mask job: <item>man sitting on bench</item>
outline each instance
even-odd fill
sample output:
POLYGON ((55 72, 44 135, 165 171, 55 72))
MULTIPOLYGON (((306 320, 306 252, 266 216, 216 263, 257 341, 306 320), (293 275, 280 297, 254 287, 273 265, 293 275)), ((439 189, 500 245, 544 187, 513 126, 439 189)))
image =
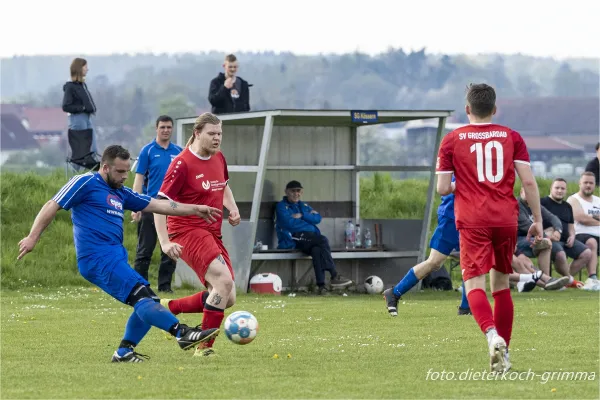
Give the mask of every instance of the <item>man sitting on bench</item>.
POLYGON ((290 181, 286 186, 285 195, 281 201, 277 203, 275 222, 279 249, 297 249, 312 257, 318 289, 317 294, 322 295, 328 295, 328 290, 325 286, 325 271, 329 271, 331 275, 331 286, 336 289, 348 287, 352 284, 351 280, 343 277, 337 273, 328 240, 320 231, 317 226, 321 221, 321 215, 306 203, 300 200, 303 192, 303 188, 299 181, 290 181))

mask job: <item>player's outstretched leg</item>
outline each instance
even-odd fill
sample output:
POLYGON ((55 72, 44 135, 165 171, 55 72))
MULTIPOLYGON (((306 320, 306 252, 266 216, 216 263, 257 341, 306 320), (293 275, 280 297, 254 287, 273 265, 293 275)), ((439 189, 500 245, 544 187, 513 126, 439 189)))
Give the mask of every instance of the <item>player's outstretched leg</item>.
POLYGON ((126 325, 124 336, 118 348, 113 355, 112 362, 142 362, 150 357, 141 354, 134 351, 134 349, 147 333, 150 330, 151 326, 140 319, 135 310, 131 315, 126 325))
POLYGON ((462 290, 462 294, 461 303, 459 306, 458 311, 458 315, 472 315, 472 313, 470 309, 466 292, 464 281, 463 281, 461 286, 462 290))
MULTIPOLYGON (((206 301, 203 314, 202 329, 208 329, 219 328, 224 318, 224 310, 234 305, 236 297, 235 294, 235 286, 232 275, 226 262, 222 255, 220 255, 212 261, 209 266, 204 277, 210 292, 206 301)), ((214 355, 213 345, 215 340, 209 340, 203 342, 195 351, 195 356, 210 356, 214 355)))
POLYGON ((157 296, 149 287, 139 284, 133 290, 128 297, 126 303, 134 307, 134 311, 142 322, 148 325, 154 326, 164 331, 168 332, 175 337, 179 345, 183 350, 187 350, 203 342, 209 341, 217 336, 219 332, 219 328, 202 330, 198 327, 189 327, 184 324, 180 324, 178 319, 170 312, 160 304, 157 296))
POLYGON ((182 313, 202 313, 204 310, 204 308, 210 291, 206 290, 201 292, 185 297, 177 299, 170 299, 164 298, 160 300, 161 304, 175 315, 182 313))
POLYGON ((417 284, 421 280, 430 274, 432 271, 440 269, 447 257, 447 256, 432 248, 428 259, 410 269, 401 281, 393 288, 386 289, 383 293, 384 298, 388 312, 393 317, 397 316, 397 308, 398 302, 402 296, 417 284))

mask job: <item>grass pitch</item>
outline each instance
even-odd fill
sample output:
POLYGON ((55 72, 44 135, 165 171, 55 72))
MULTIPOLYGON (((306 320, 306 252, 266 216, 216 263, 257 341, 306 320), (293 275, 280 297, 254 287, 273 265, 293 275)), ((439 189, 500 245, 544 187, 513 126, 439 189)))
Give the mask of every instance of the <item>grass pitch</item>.
MULTIPOLYGON (((111 364, 110 358, 121 338, 126 320, 132 310, 95 289, 66 287, 54 289, 32 289, 1 292, 1 398, 78 398, 82 399, 135 398, 489 398, 599 398, 599 293, 578 291, 515 293, 515 322, 511 352, 514 373, 505 380, 485 380, 488 362, 485 339, 471 316, 457 316, 455 311, 460 299, 456 292, 426 292, 407 295, 401 302, 397 319, 389 317, 380 296, 357 295, 322 297, 240 295, 236 306, 226 314, 239 310, 251 311, 261 324, 257 339, 246 346, 234 345, 222 334, 214 345, 219 357, 207 359, 192 356, 193 351, 183 352, 169 335, 153 328, 136 350, 151 356, 150 361, 138 364, 111 364)), ((184 323, 198 324, 202 315, 188 314, 181 317, 184 323)), ((192 293, 180 290, 177 297, 192 293)))

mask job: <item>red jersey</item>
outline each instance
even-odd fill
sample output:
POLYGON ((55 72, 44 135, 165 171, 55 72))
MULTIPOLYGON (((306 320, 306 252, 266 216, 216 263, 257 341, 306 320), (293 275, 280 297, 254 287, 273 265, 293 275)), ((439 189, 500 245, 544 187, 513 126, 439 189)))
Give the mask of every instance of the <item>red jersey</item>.
POLYGON ((455 196, 455 215, 457 228, 513 227, 517 225, 519 210, 517 201, 514 195, 515 172, 514 163, 523 163, 529 165, 530 161, 526 146, 520 134, 507 127, 490 123, 471 124, 452 131, 443 138, 437 158, 437 174, 454 173, 456 181, 455 196))
MULTIPOLYGON (((158 194, 174 201, 187 204, 206 205, 220 209, 223 209, 224 190, 229 179, 227 165, 223 154, 219 152, 206 159, 201 157, 186 147, 170 164, 158 194)), ((217 217, 217 222, 209 223, 194 214, 190 216, 167 216, 167 225, 169 234, 185 232, 197 228, 206 229, 219 237, 221 236, 222 216, 217 217)))

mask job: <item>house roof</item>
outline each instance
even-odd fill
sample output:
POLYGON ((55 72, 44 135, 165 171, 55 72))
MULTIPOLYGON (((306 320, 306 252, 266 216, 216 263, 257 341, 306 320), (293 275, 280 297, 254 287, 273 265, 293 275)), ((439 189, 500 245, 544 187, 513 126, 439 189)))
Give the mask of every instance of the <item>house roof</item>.
POLYGON ((523 136, 528 149, 531 151, 579 151, 583 152, 584 148, 580 146, 573 144, 566 140, 561 139, 561 138, 545 136, 523 136))
POLYGON ((63 132, 68 129, 68 121, 67 116, 63 110, 57 107, 53 108, 32 108, 28 107, 23 109, 22 118, 27 121, 28 130, 34 132, 43 132, 54 131, 63 132))
POLYGON ((39 148, 39 144, 34 138, 33 134, 26 129, 21 122, 20 118, 14 114, 3 114, 0 115, 0 147, 2 151, 11 150, 22 150, 35 148, 39 148))
POLYGON ((508 126, 524 135, 531 133, 541 133, 547 135, 565 135, 570 134, 599 136, 600 116, 598 111, 600 107, 600 97, 594 97, 573 98, 567 97, 542 97, 540 98, 515 98, 501 99, 497 101, 498 109, 493 122, 508 126))

